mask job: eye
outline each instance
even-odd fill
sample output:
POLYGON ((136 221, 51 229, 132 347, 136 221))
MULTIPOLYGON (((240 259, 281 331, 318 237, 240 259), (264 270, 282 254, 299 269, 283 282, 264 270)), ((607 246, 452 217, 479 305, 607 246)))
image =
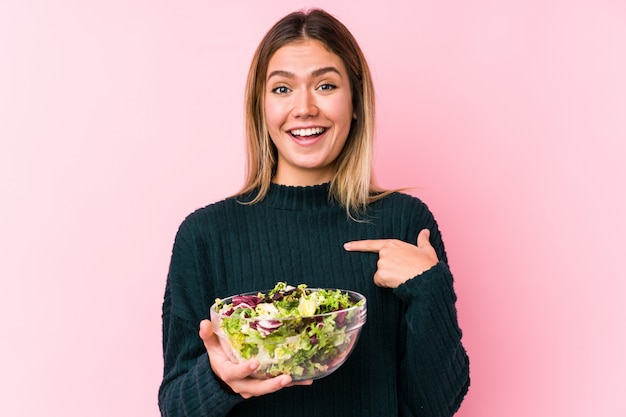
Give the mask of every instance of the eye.
POLYGON ((274 88, 270 91, 276 94, 281 95, 289 93, 291 91, 288 87, 284 86, 278 86, 274 88))
POLYGON ((336 89, 337 87, 336 85, 329 83, 322 83, 318 88, 319 90, 324 91, 330 91, 336 89))

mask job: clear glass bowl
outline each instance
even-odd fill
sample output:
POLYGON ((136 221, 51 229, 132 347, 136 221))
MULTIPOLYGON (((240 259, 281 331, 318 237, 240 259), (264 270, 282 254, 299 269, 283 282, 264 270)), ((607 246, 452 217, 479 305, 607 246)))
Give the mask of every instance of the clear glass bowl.
MULTIPOLYGON (((216 304, 211 305, 210 316, 214 333, 217 335, 223 349, 234 362, 240 363, 253 358, 259 361, 260 365, 252 376, 261 379, 269 378, 283 374, 290 374, 293 381, 317 379, 327 376, 336 370, 345 362, 357 343, 361 329, 366 320, 367 311, 365 296, 353 291, 341 290, 342 293, 347 293, 352 303, 363 302, 359 305, 323 314, 283 318, 266 317, 260 318, 234 318, 216 311, 216 304)), ((221 300, 222 304, 230 304, 235 295, 221 300)), ((254 296, 259 292, 250 292, 237 296, 254 296)), ((307 291, 320 291, 312 288, 307 291)))

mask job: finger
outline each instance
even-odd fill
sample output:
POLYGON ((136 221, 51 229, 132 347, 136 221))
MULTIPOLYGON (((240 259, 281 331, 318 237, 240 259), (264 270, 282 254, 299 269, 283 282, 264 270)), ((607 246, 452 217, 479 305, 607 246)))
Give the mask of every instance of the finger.
POLYGON ((199 335, 200 336, 202 340, 206 340, 210 338, 213 334, 212 324, 210 320, 206 319, 205 319, 200 322, 199 335))
POLYGON ((231 366, 224 370, 222 377, 225 381, 235 381, 242 380, 250 376, 257 370, 259 366, 259 361, 252 359, 245 362, 239 364, 231 363, 231 366))
POLYGON ((199 335, 202 340, 207 351, 210 357, 215 353, 221 356, 227 356, 225 351, 222 349, 221 344, 219 339, 213 330, 211 321, 206 319, 201 321, 200 326, 199 335))
MULTIPOLYGON (((222 348, 219 340, 213 331, 211 321, 207 319, 200 321, 200 327, 199 334, 209 352, 210 353, 215 351, 221 354, 225 353, 222 348)), ((228 375, 224 375, 224 379, 228 378, 239 379, 247 377, 257 369, 259 365, 258 361, 253 359, 239 364, 235 363, 230 363, 233 365, 228 372, 227 370, 228 375)))
POLYGON ((422 229, 418 235, 417 240, 417 245, 418 247, 422 247, 431 246, 429 241, 430 235, 430 230, 428 229, 422 229))
POLYGON ((308 379, 310 380, 305 380, 292 382, 287 385, 288 386, 306 386, 314 384, 312 379, 308 379))
POLYGON ((203 319, 200 323, 199 335, 208 351, 208 349, 212 348, 219 347, 219 341, 217 337, 214 333, 211 321, 207 319, 203 319))
POLYGON ((360 240, 348 242, 344 244, 344 249, 348 251, 371 252, 377 253, 385 246, 386 239, 372 239, 368 240, 360 240))
POLYGON ((276 377, 264 380, 256 379, 243 379, 234 383, 233 384, 233 390, 239 393, 244 398, 248 398, 268 394, 279 390, 288 386, 293 382, 289 375, 281 375, 276 377))

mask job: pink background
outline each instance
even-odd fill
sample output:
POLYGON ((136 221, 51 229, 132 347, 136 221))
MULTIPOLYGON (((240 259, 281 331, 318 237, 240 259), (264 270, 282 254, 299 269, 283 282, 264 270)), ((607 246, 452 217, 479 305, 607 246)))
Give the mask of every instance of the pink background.
MULTIPOLYGON (((376 168, 382 186, 412 188, 435 212, 446 240, 459 298, 459 317, 472 363, 473 384, 458 417, 625 416, 626 284, 626 162, 626 5, 622 0, 418 1, 317 1, 345 22, 359 40, 371 64, 378 92, 379 116, 376 168)), ((256 44, 272 23, 288 12, 314 3, 291 1, 11 0, 0 3, 0 292, 0 415, 13 417, 158 416, 156 397, 161 375, 160 308, 171 247, 177 226, 190 211, 231 194, 241 186, 243 166, 242 94, 248 65, 256 44)))

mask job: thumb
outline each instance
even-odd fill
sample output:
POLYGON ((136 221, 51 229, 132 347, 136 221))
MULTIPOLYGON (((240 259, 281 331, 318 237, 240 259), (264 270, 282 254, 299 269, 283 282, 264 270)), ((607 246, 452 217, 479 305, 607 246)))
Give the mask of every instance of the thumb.
POLYGON ((200 322, 199 336, 205 341, 208 340, 213 334, 213 330, 211 321, 207 319, 205 319, 200 322))
POLYGON ((429 242, 430 234, 430 230, 428 229, 422 229, 418 235, 417 240, 417 246, 419 247, 430 246, 430 240, 429 242))

